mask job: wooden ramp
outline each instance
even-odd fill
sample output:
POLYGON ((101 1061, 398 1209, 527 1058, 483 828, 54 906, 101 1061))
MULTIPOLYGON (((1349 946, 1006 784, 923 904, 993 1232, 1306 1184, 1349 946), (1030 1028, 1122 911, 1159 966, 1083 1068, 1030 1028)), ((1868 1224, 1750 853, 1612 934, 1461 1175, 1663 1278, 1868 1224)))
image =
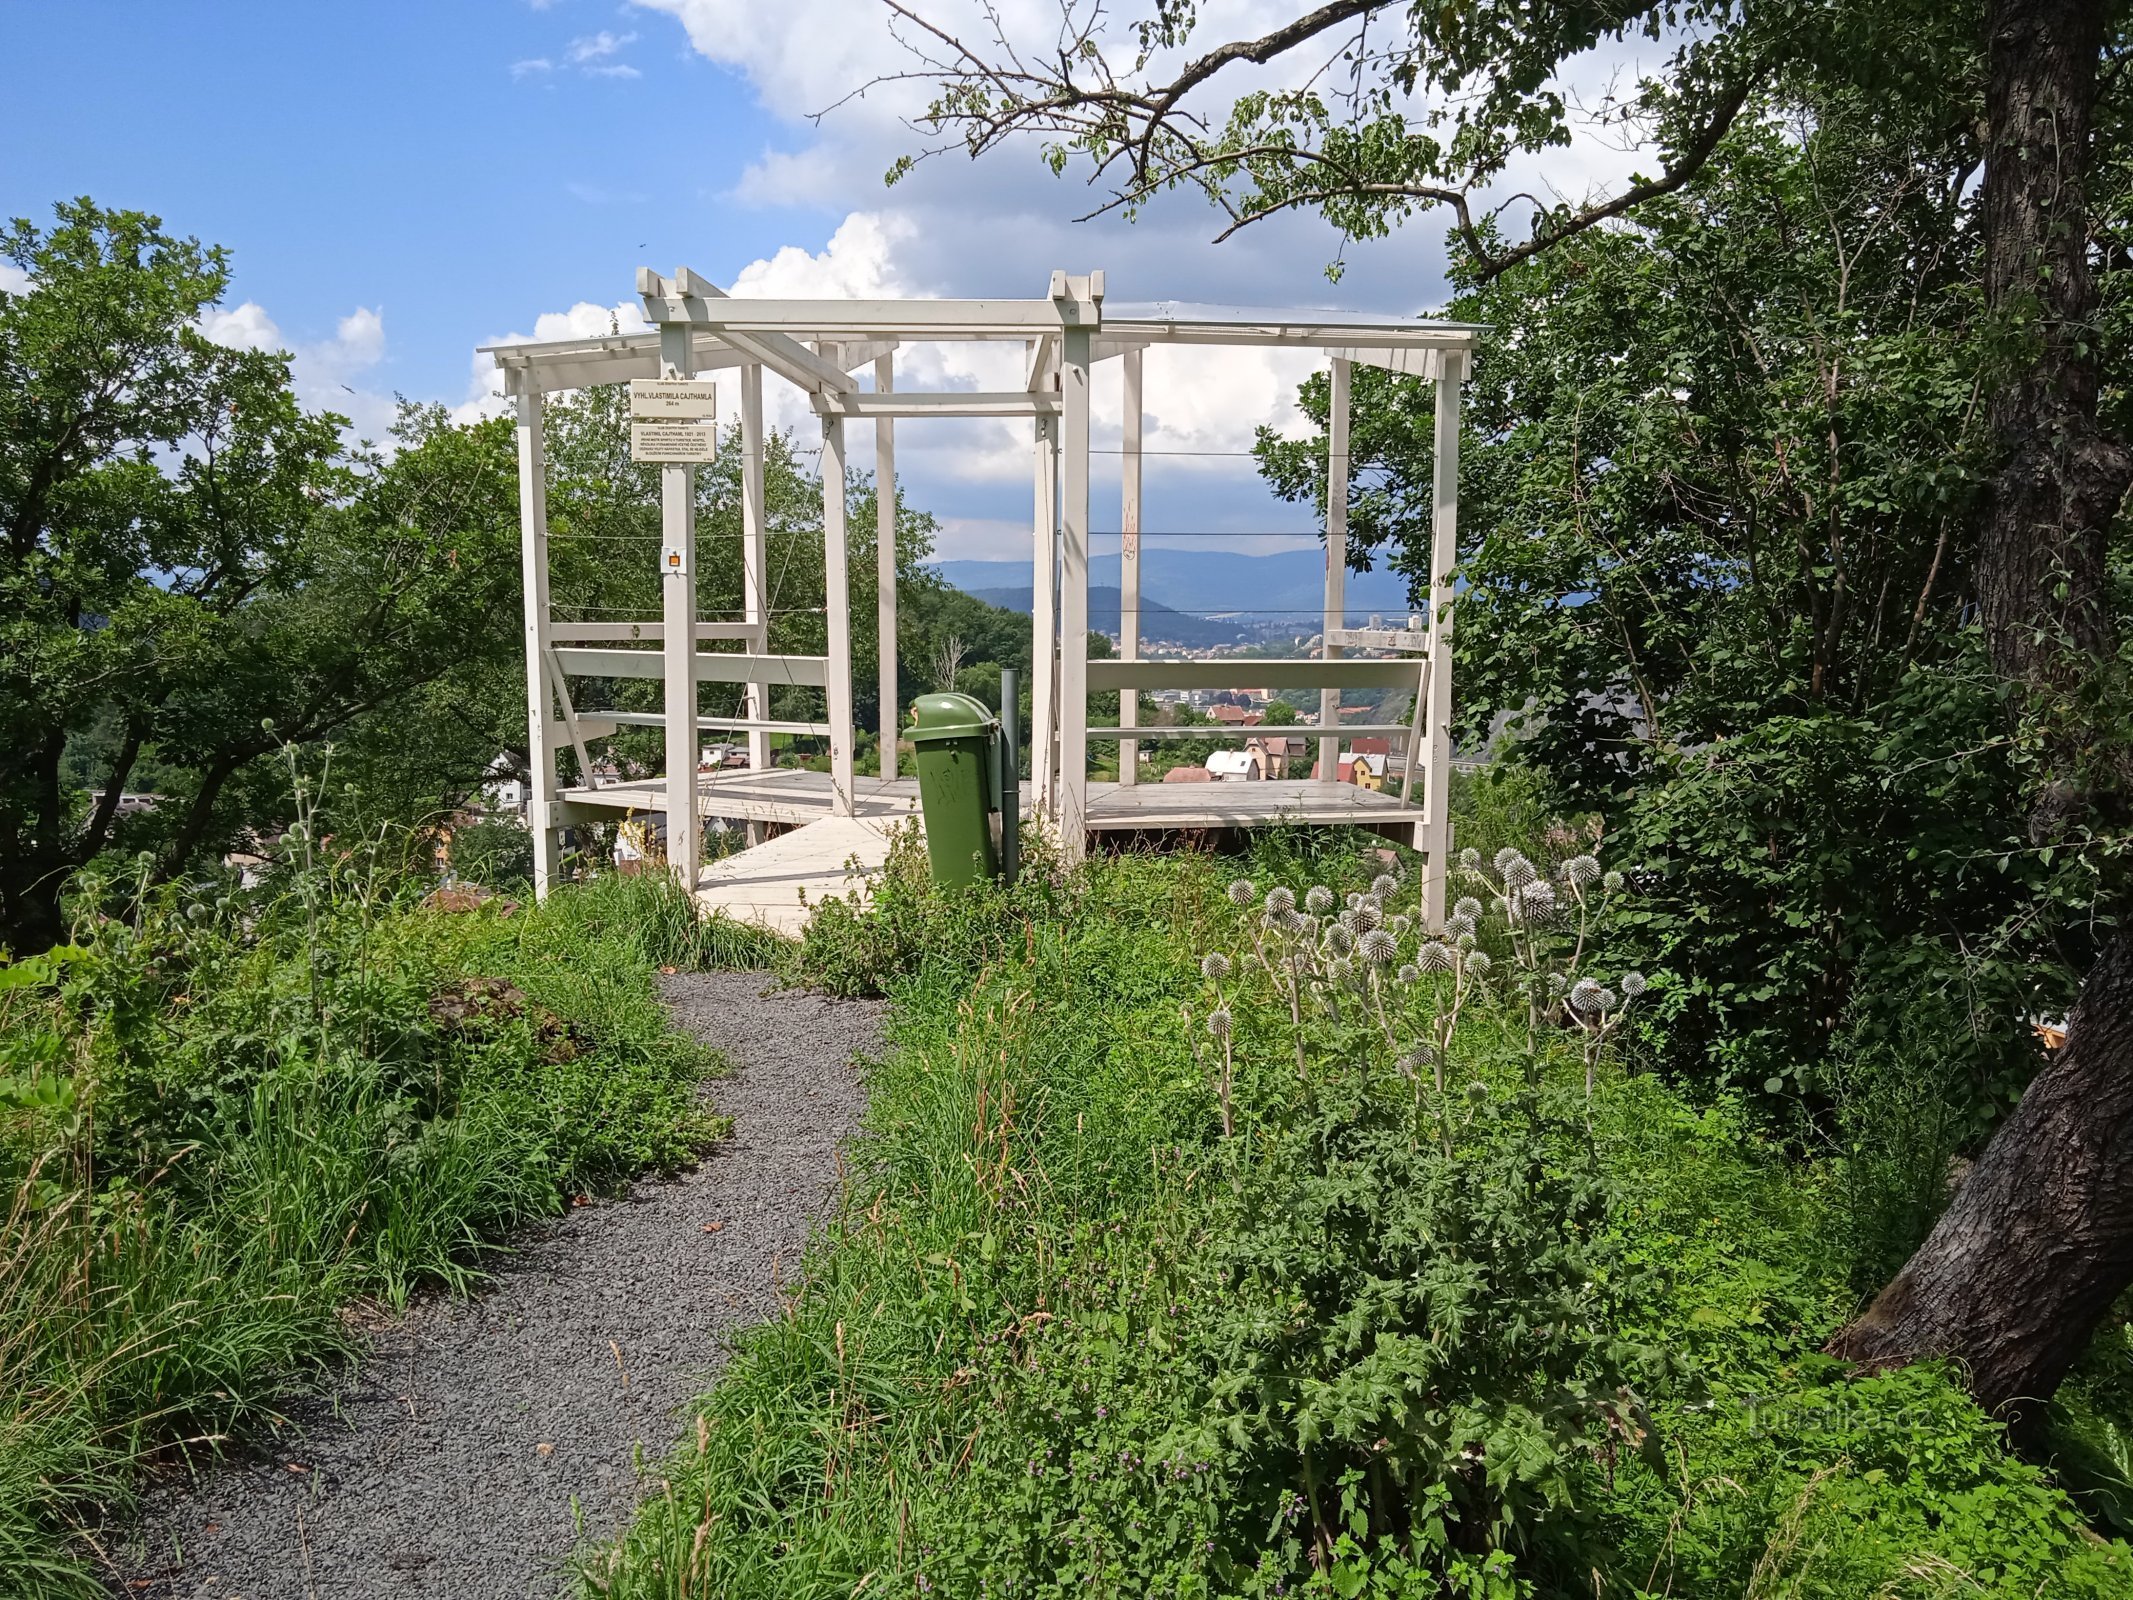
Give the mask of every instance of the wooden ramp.
POLYGON ((884 865, 889 849, 888 830, 903 819, 894 816, 843 818, 824 816, 711 864, 699 874, 696 897, 704 915, 719 914, 796 939, 801 936, 814 907, 823 900, 865 890, 863 875, 884 865))

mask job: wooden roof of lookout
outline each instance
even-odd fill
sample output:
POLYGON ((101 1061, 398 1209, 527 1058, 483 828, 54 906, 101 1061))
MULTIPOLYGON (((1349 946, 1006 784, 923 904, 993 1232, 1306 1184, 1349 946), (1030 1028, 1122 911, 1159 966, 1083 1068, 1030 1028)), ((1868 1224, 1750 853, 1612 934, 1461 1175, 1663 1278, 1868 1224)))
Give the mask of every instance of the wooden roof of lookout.
MULTIPOLYGON (((807 386, 850 392, 857 387, 846 375, 905 343, 1054 340, 1065 326, 1091 327, 1083 318, 1094 311, 1092 360, 1158 345, 1270 346, 1302 349, 1431 379, 1437 375, 1436 351, 1471 349, 1482 325, 1370 312, 1205 305, 1184 302, 1104 303, 1099 284, 1093 302, 1064 297, 1039 300, 780 300, 725 296, 695 278, 686 297, 647 295, 690 310, 693 370, 700 374, 762 361, 776 371, 788 365, 765 357, 777 348, 789 358, 810 354, 817 360, 783 372, 807 386)), ((503 371, 513 391, 555 392, 661 376, 660 333, 653 330, 555 341, 518 341, 481 347, 503 371)))

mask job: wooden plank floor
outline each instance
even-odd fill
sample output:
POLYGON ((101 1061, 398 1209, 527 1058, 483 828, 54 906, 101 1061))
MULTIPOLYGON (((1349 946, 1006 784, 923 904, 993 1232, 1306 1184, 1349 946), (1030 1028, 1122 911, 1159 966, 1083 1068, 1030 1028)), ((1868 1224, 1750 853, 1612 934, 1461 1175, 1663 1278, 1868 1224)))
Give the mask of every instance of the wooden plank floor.
POLYGON ((813 908, 826 899, 856 892, 865 897, 864 873, 878 870, 888 857, 888 829, 901 819, 821 817, 772 839, 714 862, 699 873, 696 898, 705 915, 716 913, 796 939, 800 937, 813 908))

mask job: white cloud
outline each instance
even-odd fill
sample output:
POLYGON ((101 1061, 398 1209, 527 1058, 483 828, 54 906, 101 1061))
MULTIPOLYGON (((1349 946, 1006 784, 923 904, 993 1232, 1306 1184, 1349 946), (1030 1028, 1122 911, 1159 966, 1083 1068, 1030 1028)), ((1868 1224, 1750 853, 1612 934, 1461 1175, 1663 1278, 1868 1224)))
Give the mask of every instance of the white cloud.
POLYGON ((616 63, 607 65, 588 65, 583 70, 591 76, 628 80, 642 77, 640 69, 626 63, 616 63))
POLYGON ((300 402, 312 411, 331 410, 349 418, 356 437, 377 441, 385 440, 398 411, 395 397, 351 382, 382 362, 387 348, 382 313, 371 307, 359 307, 338 321, 333 338, 309 342, 289 340, 263 306, 248 300, 234 307, 214 306, 199 321, 203 335, 232 348, 289 352, 292 384, 300 402))
POLYGON ((513 62, 508 70, 514 80, 550 73, 554 68, 554 62, 545 58, 528 58, 513 62))
MULTIPOLYGON (((633 333, 647 329, 640 305, 634 299, 607 306, 581 300, 565 311, 542 313, 536 319, 531 333, 508 333, 482 341, 490 345, 520 342, 547 342, 600 337, 613 333, 633 333)), ((492 358, 476 349, 470 356, 470 375, 466 398, 451 410, 453 421, 467 423, 503 413, 507 407, 501 392, 500 376, 492 358)))
POLYGON ((27 293, 32 281, 28 273, 11 262, 0 260, 0 291, 16 294, 27 293))
POLYGON ((614 56, 636 40, 638 35, 633 32, 618 35, 603 29, 594 34, 573 39, 568 48, 568 59, 574 64, 581 65, 614 56))

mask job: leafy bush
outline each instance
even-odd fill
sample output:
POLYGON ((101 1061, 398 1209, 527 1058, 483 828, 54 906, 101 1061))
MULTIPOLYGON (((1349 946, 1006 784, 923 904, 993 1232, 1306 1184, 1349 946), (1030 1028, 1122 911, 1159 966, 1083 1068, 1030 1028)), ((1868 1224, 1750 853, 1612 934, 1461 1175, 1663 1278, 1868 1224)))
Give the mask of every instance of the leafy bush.
MULTIPOLYGON (((498 1230, 650 1169, 678 1166, 718 1132, 695 1095, 710 1058, 670 1029, 651 983, 656 958, 682 953, 673 914, 679 891, 654 880, 605 880, 522 910, 503 900, 449 911, 358 849, 305 854, 299 837, 294 861, 261 893, 204 899, 134 886, 127 915, 86 923, 77 945, 0 972, 0 1197, 0 1569, 26 1594, 102 1594, 87 1572, 97 1508, 120 1502, 142 1455, 239 1436, 347 1344, 338 1308, 359 1295, 399 1304, 423 1285, 465 1286, 498 1230)), ((117 888, 89 886, 85 904, 112 904, 117 888)))
MULTIPOLYGON (((1693 1106, 1656 1077, 1624 1076, 1607 1056, 1626 985, 1587 1010, 1545 976, 1575 955, 1577 894, 1552 872, 1558 920, 1513 938, 1503 912, 1531 886, 1488 872, 1497 910, 1422 973, 1416 951, 1366 971, 1325 941, 1378 870, 1377 840, 1278 832, 1254 842, 1253 876, 1330 886, 1296 1009, 1262 895, 1240 911, 1204 856, 1098 860, 1065 885, 1074 915, 1006 924, 975 969, 942 948, 897 975, 892 1051, 870 1071, 868 1124, 843 1208, 815 1241, 786 1315, 747 1335, 622 1542, 584 1555, 585 1591, 609 1596, 1486 1595, 2109 1596, 2127 1589, 2126 1551, 2091 1539, 2069 1500, 2018 1460, 1948 1374, 1929 1368, 1856 1383, 1813 1353, 1852 1303, 1840 1238, 1843 1172, 1766 1143, 1741 1096, 1693 1106), (1450 1035, 1436 1031, 1465 976, 1450 1035)), ((904 942, 930 898, 914 876, 904 942)))

